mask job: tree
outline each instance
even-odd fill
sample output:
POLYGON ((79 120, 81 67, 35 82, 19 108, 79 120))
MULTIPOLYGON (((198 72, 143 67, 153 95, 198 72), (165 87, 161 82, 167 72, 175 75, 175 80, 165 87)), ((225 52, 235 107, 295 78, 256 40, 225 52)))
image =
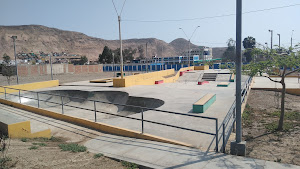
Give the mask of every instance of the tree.
POLYGON ((228 46, 226 50, 223 54, 223 56, 222 60, 225 61, 235 61, 236 53, 235 41, 231 38, 230 38, 227 43, 227 47, 228 46))
POLYGON ((87 63, 88 62, 88 58, 85 56, 81 56, 79 63, 81 65, 83 65, 87 63))
POLYGON ((264 49, 260 49, 256 48, 257 49, 253 49, 252 53, 259 55, 265 58, 265 60, 263 61, 256 62, 252 62, 248 65, 247 66, 248 72, 250 76, 254 76, 258 73, 260 74, 259 75, 267 78, 273 82, 282 84, 281 95, 281 111, 280 118, 278 124, 277 130, 281 131, 282 129, 283 131, 283 126, 285 110, 285 101, 286 87, 285 78, 289 75, 293 73, 298 72, 300 71, 299 64, 300 66, 300 52, 298 51, 296 52, 292 51, 296 49, 282 49, 282 52, 279 53, 275 51, 277 50, 264 49), (277 80, 275 79, 270 77, 269 75, 275 75, 279 76, 282 80, 277 80), (290 70, 292 71, 288 71, 288 68, 292 69, 290 70))
POLYGON ((114 55, 114 63, 120 63, 120 48, 118 48, 112 51, 112 52, 114 55))
POLYGON ((254 49, 256 44, 256 42, 255 38, 254 38, 250 36, 249 36, 245 38, 244 38, 243 42, 243 46, 246 50, 245 49, 244 55, 246 58, 246 60, 248 63, 251 62, 252 58, 252 49, 254 49))
POLYGON ((3 62, 2 69, 2 75, 5 76, 6 76, 8 84, 9 85, 10 85, 11 79, 12 76, 15 75, 15 67, 11 66, 10 61, 11 61, 10 56, 9 56, 5 53, 4 52, 3 58, 4 64, 3 62))
POLYGON ((131 47, 128 48, 123 50, 123 54, 124 62, 127 63, 125 62, 130 62, 134 59, 133 55, 134 56, 137 50, 136 49, 132 49, 131 47))
POLYGON ((98 62, 103 64, 108 63, 112 63, 112 50, 107 46, 105 46, 103 50, 102 54, 99 54, 98 62))
POLYGON ((138 59, 144 59, 145 57, 144 53, 144 49, 142 45, 139 45, 138 48, 138 52, 139 54, 138 59))

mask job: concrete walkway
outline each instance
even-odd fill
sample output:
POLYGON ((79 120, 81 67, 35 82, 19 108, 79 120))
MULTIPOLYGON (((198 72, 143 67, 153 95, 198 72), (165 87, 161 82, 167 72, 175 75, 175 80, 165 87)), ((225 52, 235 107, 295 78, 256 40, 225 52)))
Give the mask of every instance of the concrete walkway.
MULTIPOLYGON (((252 88, 282 88, 282 85, 279 83, 272 82, 272 81, 265 77, 256 77, 255 76, 254 81, 252 88)), ((298 84, 298 78, 293 78, 287 77, 286 79, 285 77, 286 87, 287 88, 300 88, 300 81, 298 84)), ((272 78, 272 79, 280 81, 282 79, 280 78, 272 78)))
POLYGON ((85 144, 90 152, 97 153, 101 153, 109 157, 134 163, 144 166, 154 168, 176 168, 199 169, 272 169, 300 169, 300 166, 291 165, 249 158, 235 156, 212 152, 203 152, 198 149, 190 148, 168 144, 138 139, 115 136, 106 134, 104 135, 88 141, 85 144))
POLYGON ((251 168, 272 169, 300 169, 299 166, 290 165, 254 159, 227 155, 221 153, 207 152, 200 151, 199 149, 190 148, 168 144, 150 141, 105 134, 93 130, 78 126, 65 122, 42 116, 26 111, 0 104, 0 109, 8 111, 16 116, 30 120, 30 121, 50 128, 54 136, 59 137, 64 137, 71 142, 85 142, 85 146, 87 146, 89 151, 95 153, 101 153, 108 157, 114 158, 131 162, 148 167, 155 168, 179 168, 216 169, 220 168, 225 169, 251 168))

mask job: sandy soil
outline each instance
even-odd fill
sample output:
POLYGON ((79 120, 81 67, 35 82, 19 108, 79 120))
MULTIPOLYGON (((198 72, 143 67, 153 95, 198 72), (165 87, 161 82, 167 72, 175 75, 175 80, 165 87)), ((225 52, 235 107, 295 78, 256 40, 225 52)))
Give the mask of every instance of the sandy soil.
POLYGON ((300 103, 300 96, 298 96, 287 94, 285 103, 286 107, 286 115, 284 123, 285 125, 286 131, 279 132, 273 130, 272 124, 276 125, 278 124, 279 116, 280 101, 280 93, 276 93, 273 91, 269 91, 251 90, 248 101, 248 105, 243 114, 243 139, 247 141, 247 156, 249 157, 272 161, 297 165, 300 165, 300 103))
MULTIPOLYGON (((113 77, 114 72, 102 72, 100 73, 95 73, 77 74, 62 74, 54 75, 53 78, 55 81, 57 78, 60 82, 60 84, 65 83, 79 81, 83 81, 97 79, 112 77, 113 77)), ((41 76, 36 76, 28 77, 30 76, 24 77, 19 77, 19 84, 29 83, 34 82, 46 81, 51 80, 51 75, 45 75, 41 76)), ((0 75, 0 85, 9 85, 5 76, 0 75)), ((16 77, 12 77, 11 84, 12 85, 16 84, 16 77)))
POLYGON ((7 156, 11 158, 11 161, 7 163, 8 167, 20 169, 33 168, 41 168, 48 169, 53 168, 66 169, 70 168, 74 169, 89 168, 98 168, 109 169, 124 168, 120 162, 107 158, 103 156, 98 158, 94 158, 94 153, 84 152, 74 153, 65 151, 61 151, 57 144, 61 144, 63 141, 58 140, 58 141, 29 140, 27 142, 23 142, 19 139, 11 139, 10 142, 10 146, 8 150, 7 156), (47 146, 38 146, 37 145, 38 149, 28 149, 35 143, 43 143, 47 146))

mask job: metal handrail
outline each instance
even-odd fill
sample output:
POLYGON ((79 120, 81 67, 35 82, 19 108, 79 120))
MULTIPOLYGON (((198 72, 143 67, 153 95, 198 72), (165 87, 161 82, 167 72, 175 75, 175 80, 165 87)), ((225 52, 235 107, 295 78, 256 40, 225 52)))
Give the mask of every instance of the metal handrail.
MULTIPOLYGON (((218 143, 222 140, 221 139, 223 140, 222 151, 223 152, 225 152, 225 147, 229 138, 231 131, 226 137, 225 131, 226 133, 226 129, 231 118, 233 115, 233 121, 231 125, 230 124, 230 128, 229 132, 233 127, 233 123, 234 124, 236 120, 235 113, 236 100, 235 100, 225 117, 223 121, 218 129, 218 131, 223 130, 221 136, 217 141, 218 143)), ((246 81, 242 88, 241 92, 242 94, 242 103, 243 103, 249 89, 250 84, 252 80, 252 77, 249 77, 246 81), (244 95, 243 93, 244 91, 244 95)))

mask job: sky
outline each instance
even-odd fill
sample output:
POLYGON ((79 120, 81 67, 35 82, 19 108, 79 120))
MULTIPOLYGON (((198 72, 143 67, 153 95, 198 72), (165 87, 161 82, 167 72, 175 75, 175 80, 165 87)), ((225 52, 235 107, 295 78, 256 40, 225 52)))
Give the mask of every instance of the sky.
MULTIPOLYGON (((193 44, 214 47, 224 47, 229 38, 235 39, 235 16, 229 14, 235 14, 236 8, 236 0, 141 0, 126 0, 121 16, 121 25, 122 39, 143 38, 155 38, 163 40, 168 43, 177 38, 187 38, 180 28, 182 28, 193 44), (191 36, 197 26, 201 26, 195 32, 191 38, 191 36)), ((27 25, 31 24, 42 25, 59 29, 80 32, 90 36, 111 40, 115 40, 119 38, 118 19, 115 9, 111 0, 0 0, 0 25, 27 25)), ((273 36, 273 45, 278 45, 278 34, 281 34, 281 46, 290 47, 290 40, 292 35, 294 44, 300 42, 300 4, 299 0, 243 0, 243 12, 255 11, 260 10, 257 12, 247 13, 243 14, 243 29, 242 34, 243 38, 250 36, 254 37, 258 43, 270 45, 271 37, 270 29, 274 31, 273 36), (278 9, 259 11, 261 10, 272 8, 278 9)), ((124 0, 114 0, 117 11, 120 13, 124 0)))

